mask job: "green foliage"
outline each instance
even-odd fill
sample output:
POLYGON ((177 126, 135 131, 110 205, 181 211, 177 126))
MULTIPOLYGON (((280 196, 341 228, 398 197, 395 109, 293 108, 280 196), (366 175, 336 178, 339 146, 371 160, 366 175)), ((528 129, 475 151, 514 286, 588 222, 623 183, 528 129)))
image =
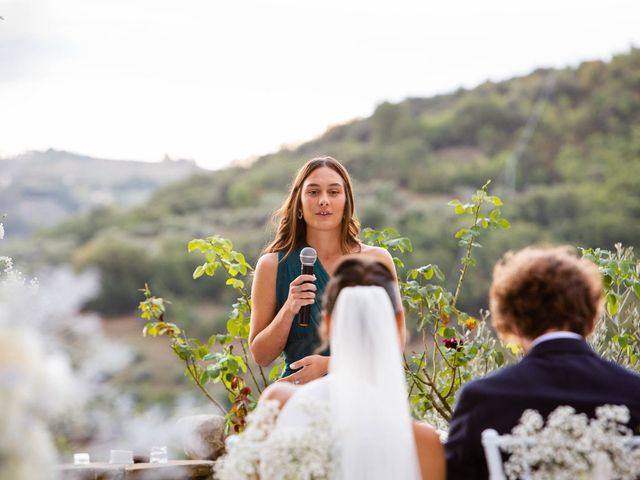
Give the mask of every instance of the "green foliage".
POLYGON ((99 295, 88 303, 87 307, 112 315, 127 313, 134 308, 138 301, 135 289, 153 275, 153 266, 148 254, 144 249, 136 243, 126 239, 116 238, 93 241, 75 253, 74 263, 76 267, 82 269, 91 267, 96 268, 100 271, 100 282, 101 286, 99 295))
POLYGON ((640 372, 640 315, 639 311, 640 303, 640 260, 635 259, 633 248, 623 248, 621 244, 616 244, 615 252, 599 249, 582 249, 583 256, 592 261, 598 266, 603 278, 603 283, 605 294, 605 307, 591 339, 592 345, 606 358, 621 364, 626 367, 640 372))
MULTIPOLYGON (((391 251, 397 269, 402 272, 400 284, 402 299, 408 319, 412 319, 422 337, 422 350, 405 357, 405 369, 410 387, 409 395, 414 415, 444 428, 451 417, 456 393, 465 383, 507 363, 519 352, 517 346, 502 345, 488 326, 489 312, 480 310, 477 317, 459 307, 459 300, 469 269, 478 263, 473 251, 482 246, 479 242, 481 235, 508 229, 512 226, 502 215, 503 200, 488 193, 489 181, 466 202, 455 199, 448 203, 458 218, 464 219, 466 225, 453 234, 462 250, 455 290, 448 290, 444 271, 433 263, 405 270, 405 262, 396 256, 410 254, 413 249, 412 241, 391 227, 380 230, 365 228, 362 233, 366 242, 391 251)), ((245 417, 255 404, 256 400, 246 378, 250 377, 258 392, 281 374, 284 363, 280 362, 270 372, 267 379, 260 367, 258 382, 247 354, 251 301, 245 288, 245 279, 252 271, 244 256, 234 249, 230 241, 217 235, 189 242, 188 250, 201 252, 205 261, 196 267, 192 277, 213 276, 222 269, 226 274, 226 284, 239 293, 228 319, 225 333, 212 335, 206 345, 186 335, 176 324, 164 322, 165 300, 152 296, 146 284, 144 291, 145 299, 139 306, 142 318, 148 321, 143 333, 154 336, 165 335, 170 338, 172 349, 186 365, 186 372, 209 399, 225 411, 227 429, 238 432, 244 428, 245 417), (227 391, 230 407, 227 411, 206 389, 208 382, 222 384, 227 391), (233 352, 238 346, 242 353, 233 352)), ((592 340, 596 348, 603 356, 640 371, 640 317, 637 306, 640 295, 640 263, 634 259, 631 249, 625 250, 619 244, 615 253, 599 249, 583 249, 583 255, 598 265, 603 275, 607 304, 606 312, 592 340)))
POLYGON ((248 356, 248 342, 251 311, 251 301, 248 291, 245 287, 245 280, 254 269, 247 263, 243 254, 233 249, 232 242, 217 235, 201 239, 190 240, 187 248, 189 252, 199 251, 204 257, 205 261, 196 267, 192 275, 195 280, 204 276, 214 277, 216 272, 224 271, 227 277, 226 285, 231 287, 239 296, 234 304, 226 325, 226 333, 212 335, 205 346, 197 338, 187 338, 186 333, 176 325, 164 321, 165 307, 166 300, 152 296, 146 283, 143 291, 146 299, 139 304, 141 318, 148 321, 143 330, 144 335, 169 337, 171 347, 175 353, 186 365, 185 375, 189 376, 205 396, 217 406, 225 415, 227 432, 232 429, 236 432, 243 431, 245 424, 244 419, 257 400, 252 394, 252 390, 243 377, 248 373, 258 396, 268 384, 261 366, 257 366, 259 379, 248 356), (227 409, 206 389, 209 383, 223 385, 227 392, 231 408, 227 409), (239 348, 241 353, 237 355, 233 350, 239 348))
MULTIPOLYGON (((408 270, 405 281, 401 282, 401 291, 406 313, 416 319, 417 328, 422 334, 424 352, 411 355, 410 362, 406 360, 406 370, 410 381, 411 403, 416 414, 424 418, 432 408, 445 420, 449 420, 452 414, 452 406, 457 390, 478 372, 478 364, 484 365, 484 373, 503 364, 506 352, 487 336, 486 318, 477 319, 458 308, 457 304, 468 268, 476 263, 472 255, 473 249, 482 246, 477 242, 482 230, 507 229, 511 226, 501 215, 499 207, 503 204, 500 198, 488 195, 488 181, 466 204, 454 199, 448 204, 454 208, 456 215, 468 217, 470 225, 459 230, 455 235, 460 246, 464 248, 455 292, 449 291, 445 284, 445 275, 437 265, 429 264, 408 270), (488 213, 482 208, 488 206, 492 207, 488 213)), ((366 241, 395 252, 411 251, 411 242, 390 228, 380 232, 369 229, 364 231, 366 241)), ((404 266, 403 262, 394 256, 394 261, 400 269, 404 266)))

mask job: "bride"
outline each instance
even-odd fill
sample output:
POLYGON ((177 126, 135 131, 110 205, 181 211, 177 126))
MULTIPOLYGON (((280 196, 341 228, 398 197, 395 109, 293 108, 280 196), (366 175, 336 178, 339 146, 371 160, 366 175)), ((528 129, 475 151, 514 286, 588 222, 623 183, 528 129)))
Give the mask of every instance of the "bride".
POLYGON ((360 257, 347 257, 337 266, 333 278, 327 286, 323 301, 325 328, 330 337, 331 355, 328 375, 300 387, 284 382, 278 382, 264 391, 261 401, 276 400, 282 405, 273 433, 312 424, 323 410, 328 412, 335 478, 343 480, 424 479, 445 479, 445 466, 443 448, 436 433, 430 426, 412 420, 410 416, 402 360, 399 330, 401 323, 401 307, 398 300, 392 275, 383 264, 360 257), (328 408, 315 408, 324 403, 328 408))

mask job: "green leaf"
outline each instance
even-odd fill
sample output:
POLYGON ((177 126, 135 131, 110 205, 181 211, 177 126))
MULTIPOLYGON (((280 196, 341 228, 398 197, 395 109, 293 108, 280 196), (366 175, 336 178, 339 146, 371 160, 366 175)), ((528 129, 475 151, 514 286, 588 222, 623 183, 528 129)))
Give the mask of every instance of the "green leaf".
POLYGON ((635 292, 636 297, 640 299, 640 283, 636 283, 633 288, 634 294, 635 292))
POLYGON ((273 366, 269 373, 268 377, 270 382, 272 382, 279 378, 282 373, 284 370, 284 365, 285 367, 284 361, 281 360, 273 366))
POLYGON ((192 251, 197 249, 203 252, 205 252, 209 247, 209 243, 202 239, 192 239, 188 244, 188 252, 192 252, 192 251))
POLYGON ((439 328, 438 333, 441 336, 445 338, 454 338, 456 335, 456 331, 452 328, 443 326, 439 328))
POLYGON ((207 370, 205 369, 203 369, 200 375, 199 382, 201 385, 205 385, 209 379, 209 375, 207 370))
POLYGON ((628 347, 626 346, 629 345, 629 338, 625 335, 616 335, 611 339, 618 343, 618 345, 622 348, 628 347))
POLYGON ((494 360, 497 366, 500 367, 503 365, 505 360, 504 355, 501 351, 494 351, 493 354, 494 360))
POLYGON ((426 279, 424 280, 429 280, 433 277, 434 273, 434 271, 432 267, 430 267, 423 272, 423 277, 426 279))
POLYGON ((193 279, 195 279, 199 278, 204 275, 205 271, 203 266, 201 265, 199 265, 195 270, 193 274, 193 279))
POLYGON ((244 288, 244 282, 241 280, 233 277, 228 279, 227 278, 226 285, 231 285, 233 288, 240 289, 244 288))
POLYGON ((608 293, 606 297, 607 309, 609 315, 613 317, 614 316, 618 313, 619 305, 618 298, 616 294, 612 293, 608 293))
POLYGON ((195 352, 196 357, 199 359, 203 359, 209 352, 208 348, 205 346, 200 346, 195 352))
POLYGON ((208 373, 209 378, 213 380, 214 382, 218 382, 220 380, 221 372, 222 374, 222 369, 220 365, 216 364, 214 365, 208 365, 206 369, 208 373))
POLYGON ((231 319, 227 321, 227 331, 233 336, 238 336, 240 329, 240 323, 233 319, 231 319))
MULTIPOLYGON (((603 282, 605 289, 609 289, 611 288, 613 284, 613 280, 610 274, 604 274, 603 277, 603 282)), ((636 293, 640 299, 640 293, 639 295, 637 291, 636 293)))
POLYGON ((507 220, 503 218, 502 217, 499 221, 498 219, 498 223, 502 229, 509 229, 511 226, 510 222, 507 220))
POLYGON ((143 328, 143 336, 148 336, 146 335, 152 336, 156 336, 156 328, 155 323, 147 323, 143 328))

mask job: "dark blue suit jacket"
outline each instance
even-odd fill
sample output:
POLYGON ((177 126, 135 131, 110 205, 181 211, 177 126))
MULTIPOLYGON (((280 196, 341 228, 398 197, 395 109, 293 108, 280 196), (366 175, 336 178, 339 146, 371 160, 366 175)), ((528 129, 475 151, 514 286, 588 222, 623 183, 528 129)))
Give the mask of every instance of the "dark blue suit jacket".
POLYGON ((584 340, 573 339, 554 339, 538 344, 517 364, 496 371, 484 378, 470 382, 461 390, 450 425, 448 441, 445 446, 447 461, 447 478, 455 480, 472 480, 489 478, 483 448, 481 444, 481 432, 487 428, 495 428, 500 434, 509 433, 526 409, 536 409, 545 417, 559 405, 569 405, 590 416, 595 416, 595 407, 606 404, 627 405, 631 415, 630 427, 637 433, 640 422, 640 376, 613 363, 601 359, 584 340))

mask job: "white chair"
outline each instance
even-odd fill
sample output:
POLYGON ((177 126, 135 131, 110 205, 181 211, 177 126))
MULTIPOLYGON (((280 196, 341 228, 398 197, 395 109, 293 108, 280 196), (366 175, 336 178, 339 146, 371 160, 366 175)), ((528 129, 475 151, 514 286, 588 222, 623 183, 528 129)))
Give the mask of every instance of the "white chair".
MULTIPOLYGON (((489 473, 489 480, 507 480, 503 468, 503 461, 501 453, 501 448, 513 445, 529 446, 534 444, 534 440, 527 438, 518 438, 511 436, 507 437, 499 435, 497 431, 493 429, 487 429, 482 432, 482 441, 489 473)), ((640 447, 640 436, 627 437, 624 441, 625 444, 633 447, 640 447)), ((525 475, 521 480, 531 480, 531 473, 527 465, 525 475)))

